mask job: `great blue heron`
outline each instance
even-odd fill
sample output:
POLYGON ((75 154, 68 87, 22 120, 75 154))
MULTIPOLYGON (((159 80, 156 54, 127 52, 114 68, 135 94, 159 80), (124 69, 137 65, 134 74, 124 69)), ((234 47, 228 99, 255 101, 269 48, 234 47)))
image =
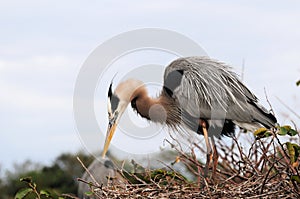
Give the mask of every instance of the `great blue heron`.
POLYGON ((156 98, 152 98, 147 95, 147 91, 143 82, 135 79, 129 79, 121 83, 116 87, 115 92, 112 92, 112 84, 110 84, 108 95, 108 111, 109 123, 104 147, 102 155, 104 158, 115 130, 120 118, 128 105, 131 103, 132 108, 142 117, 155 122, 163 123, 172 128, 178 130, 183 125, 199 134, 204 134, 207 152, 206 170, 213 156, 214 170, 215 172, 218 156, 213 137, 223 135, 230 135, 234 133, 235 125, 247 130, 259 127, 259 125, 268 128, 274 127, 276 122, 274 115, 258 104, 258 99, 238 78, 228 65, 208 57, 186 57, 175 60, 166 67, 164 74, 164 84, 160 95, 156 98), (212 154, 212 147, 208 138, 211 137, 214 151, 212 154), (216 133, 215 129, 219 129, 219 134, 216 133))

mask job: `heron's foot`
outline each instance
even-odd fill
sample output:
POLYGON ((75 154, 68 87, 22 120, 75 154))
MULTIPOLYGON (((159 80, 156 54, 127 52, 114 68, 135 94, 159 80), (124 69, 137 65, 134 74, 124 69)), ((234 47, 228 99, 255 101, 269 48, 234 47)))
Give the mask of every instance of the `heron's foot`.
POLYGON ((204 172, 204 177, 207 178, 208 176, 208 172, 211 167, 211 163, 213 158, 213 154, 211 152, 207 154, 207 156, 204 172))
POLYGON ((209 183, 210 181, 209 177, 210 178, 215 182, 216 182, 216 177, 217 177, 216 173, 218 164, 218 152, 217 154, 214 150, 214 153, 209 153, 207 154, 207 158, 204 171, 204 177, 209 183), (209 171, 211 171, 211 176, 209 176, 209 171))
POLYGON ((219 156, 216 145, 215 144, 214 139, 213 141, 213 155, 212 160, 213 164, 212 177, 213 180, 216 181, 216 172, 218 164, 218 160, 219 156))
POLYGON ((213 181, 217 182, 216 181, 216 176, 217 178, 216 172, 218 164, 218 154, 214 154, 213 157, 212 173, 212 177, 213 181))

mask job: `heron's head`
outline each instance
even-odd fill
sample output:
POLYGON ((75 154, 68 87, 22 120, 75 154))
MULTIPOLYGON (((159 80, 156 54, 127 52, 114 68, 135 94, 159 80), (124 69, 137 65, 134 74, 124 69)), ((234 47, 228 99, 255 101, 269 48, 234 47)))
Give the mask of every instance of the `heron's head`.
POLYGON ((105 155, 108 149, 110 143, 115 132, 120 119, 127 107, 130 102, 136 97, 138 89, 139 88, 143 86, 143 82, 133 79, 129 79, 125 81, 120 83, 116 88, 114 92, 112 90, 112 83, 110 84, 108 92, 108 117, 109 121, 106 136, 106 138, 102 154, 102 157, 105 157, 105 155))

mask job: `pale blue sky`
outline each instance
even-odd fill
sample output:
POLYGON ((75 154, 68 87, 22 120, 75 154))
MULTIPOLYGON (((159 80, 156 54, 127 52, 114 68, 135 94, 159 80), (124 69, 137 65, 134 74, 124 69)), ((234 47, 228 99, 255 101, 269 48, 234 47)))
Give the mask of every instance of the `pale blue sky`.
POLYGON ((238 1, 160 1, 156 0, 146 1, 40 1, 36 0, 22 1, 11 1, 0 1, 0 128, 1 132, 0 147, 0 165, 6 169, 14 162, 22 162, 27 159, 49 163, 58 155, 63 152, 75 152, 83 148, 75 128, 72 109, 73 90, 77 75, 83 62, 98 45, 110 38, 123 32, 139 28, 153 27, 172 30, 187 36, 201 45, 211 57, 224 61, 233 66, 239 74, 242 69, 242 63, 245 59, 244 81, 261 100, 262 104, 267 105, 264 93, 264 87, 281 123, 289 123, 290 118, 299 123, 299 119, 291 115, 287 119, 289 112, 277 101, 276 96, 287 103, 295 111, 300 112, 299 97, 299 89, 294 84, 300 77, 300 3, 296 1, 249 1, 245 3, 238 1))

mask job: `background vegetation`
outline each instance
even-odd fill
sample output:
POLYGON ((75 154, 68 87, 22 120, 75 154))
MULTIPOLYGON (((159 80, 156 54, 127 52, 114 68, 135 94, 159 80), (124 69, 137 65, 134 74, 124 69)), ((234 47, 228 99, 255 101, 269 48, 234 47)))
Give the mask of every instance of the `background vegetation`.
MULTIPOLYGON (((0 180, 0 199, 8 199, 13 198, 18 191, 22 190, 28 186, 26 182, 21 182, 20 179, 30 177, 36 184, 38 189, 47 191, 52 197, 56 198, 63 193, 67 194, 76 195, 78 185, 77 178, 82 176, 84 169, 76 159, 77 155, 85 164, 89 165, 93 161, 93 157, 90 156, 82 152, 76 154, 72 154, 66 153, 61 155, 55 159, 51 166, 44 166, 31 162, 32 161, 27 161, 19 165, 15 165, 13 171, 6 171, 4 178, 0 180)), ((36 198, 33 193, 27 198, 36 198)))

